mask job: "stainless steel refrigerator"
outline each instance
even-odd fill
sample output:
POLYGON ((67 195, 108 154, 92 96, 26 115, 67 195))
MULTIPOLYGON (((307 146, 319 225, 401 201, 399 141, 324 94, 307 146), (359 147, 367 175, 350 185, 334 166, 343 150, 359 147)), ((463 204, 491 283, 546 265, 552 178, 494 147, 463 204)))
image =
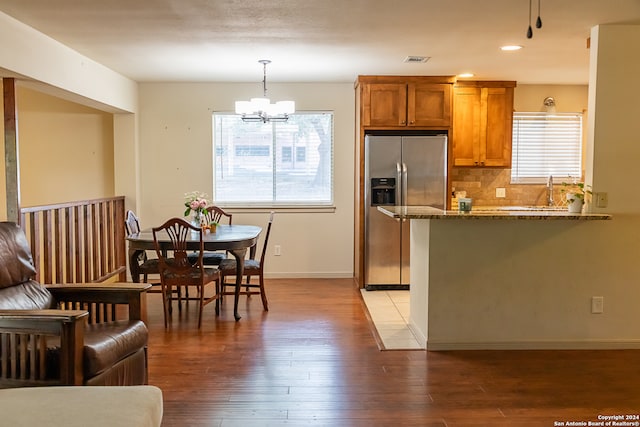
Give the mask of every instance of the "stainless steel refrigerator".
POLYGON ((383 205, 416 206, 430 206, 442 209, 446 208, 447 186, 447 139, 446 135, 412 135, 408 136, 388 135, 365 135, 365 218, 364 285, 367 290, 390 289, 408 289, 410 285, 409 280, 409 271, 410 221, 393 219, 379 212, 376 207, 383 205))

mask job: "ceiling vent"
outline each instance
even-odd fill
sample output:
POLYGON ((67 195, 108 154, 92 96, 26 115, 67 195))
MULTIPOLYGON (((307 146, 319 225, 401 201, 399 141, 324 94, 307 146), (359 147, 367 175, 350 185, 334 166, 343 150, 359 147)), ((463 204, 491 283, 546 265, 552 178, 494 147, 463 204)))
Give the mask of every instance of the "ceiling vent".
POLYGON ((419 56, 407 56, 404 60, 403 62, 406 63, 426 63, 430 58, 431 57, 419 56))

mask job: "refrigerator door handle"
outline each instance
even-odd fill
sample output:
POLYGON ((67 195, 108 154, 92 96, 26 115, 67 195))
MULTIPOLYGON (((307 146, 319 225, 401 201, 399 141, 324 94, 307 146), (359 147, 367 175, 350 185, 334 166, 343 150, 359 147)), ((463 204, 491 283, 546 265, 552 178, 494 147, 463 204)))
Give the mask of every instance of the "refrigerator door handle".
POLYGON ((402 200, 402 205, 406 207, 408 200, 408 170, 406 165, 403 161, 402 166, 402 180, 401 184, 402 200))
POLYGON ((401 183, 402 181, 402 171, 401 166, 399 162, 397 162, 396 165, 396 183, 395 204, 396 206, 401 205, 403 204, 402 193, 401 194, 402 188, 403 188, 401 183))

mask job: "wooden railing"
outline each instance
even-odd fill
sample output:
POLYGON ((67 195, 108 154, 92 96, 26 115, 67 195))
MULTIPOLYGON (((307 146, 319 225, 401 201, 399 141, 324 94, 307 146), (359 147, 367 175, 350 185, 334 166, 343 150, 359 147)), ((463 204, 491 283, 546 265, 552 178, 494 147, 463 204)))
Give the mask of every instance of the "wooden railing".
POLYGON ((124 216, 124 196, 64 203, 45 206, 40 206, 20 209, 20 224, 29 240, 37 273, 36 280, 41 283, 73 283, 102 282, 110 280, 126 281, 126 266, 124 216))

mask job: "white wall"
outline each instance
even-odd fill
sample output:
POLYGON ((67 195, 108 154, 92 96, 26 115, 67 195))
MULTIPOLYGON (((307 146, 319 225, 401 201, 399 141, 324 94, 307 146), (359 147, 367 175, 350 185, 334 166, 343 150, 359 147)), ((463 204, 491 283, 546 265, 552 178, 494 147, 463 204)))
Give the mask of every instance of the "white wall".
MULTIPOLYGON (((236 100, 247 99, 260 93, 260 84, 178 83, 145 83, 140 85, 140 159, 141 193, 139 214, 143 227, 156 226, 171 216, 182 216, 184 209, 184 193, 197 190, 213 195, 212 111, 232 111, 236 100)), ((297 110, 330 110, 334 112, 334 212, 289 212, 277 210, 269 245, 281 245, 283 255, 276 257, 270 252, 266 265, 266 275, 270 277, 351 277, 353 273, 354 145, 354 84, 269 84, 269 96, 273 99, 295 99, 297 110)), ((254 213, 234 213, 233 223, 244 223, 265 226, 268 218, 268 210, 254 213)))

